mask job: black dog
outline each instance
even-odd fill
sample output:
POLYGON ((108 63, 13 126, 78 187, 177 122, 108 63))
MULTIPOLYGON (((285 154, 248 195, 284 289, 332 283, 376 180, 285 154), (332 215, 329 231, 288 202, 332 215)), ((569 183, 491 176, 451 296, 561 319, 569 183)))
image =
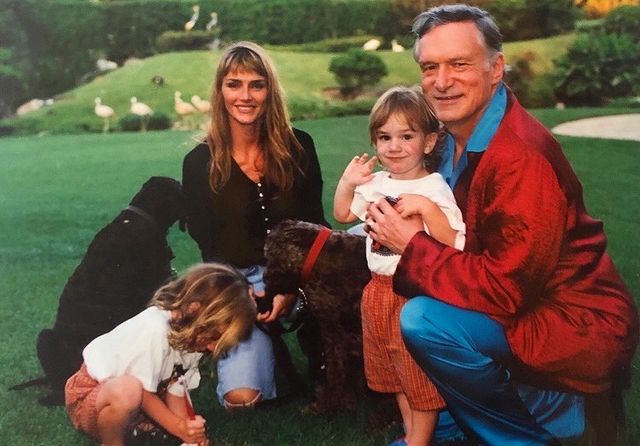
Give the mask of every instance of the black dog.
POLYGON ((41 330, 37 340, 37 352, 51 392, 39 402, 45 405, 63 404, 64 400, 64 386, 67 379, 78 370, 82 362, 82 350, 90 341, 143 310, 156 289, 174 275, 171 265, 173 254, 166 241, 167 230, 178 220, 186 215, 186 203, 179 181, 166 177, 152 177, 145 183, 126 208, 110 223, 99 231, 89 246, 83 259, 67 282, 60 297, 56 320, 53 329, 41 330))
POLYGON ((309 359, 310 369, 314 363, 324 365, 324 381, 316 390, 316 397, 310 408, 315 413, 330 413, 355 407, 357 393, 363 383, 362 334, 360 312, 362 290, 370 278, 365 255, 365 238, 342 231, 332 231, 321 250, 308 276, 303 280, 301 273, 309 251, 322 227, 315 224, 288 220, 277 225, 267 237, 265 247, 266 267, 264 278, 266 295, 271 296, 280 293, 302 294, 306 299, 304 319, 310 318, 313 322, 313 329, 309 330, 306 322, 300 330, 307 329, 298 335, 302 350, 309 359))

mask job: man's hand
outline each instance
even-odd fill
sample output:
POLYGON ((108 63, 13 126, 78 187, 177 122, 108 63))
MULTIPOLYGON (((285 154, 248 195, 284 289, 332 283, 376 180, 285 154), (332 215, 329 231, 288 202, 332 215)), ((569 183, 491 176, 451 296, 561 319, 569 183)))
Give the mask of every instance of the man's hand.
POLYGON ((401 254, 404 250, 413 236, 424 229, 422 218, 418 215, 414 215, 404 219, 385 199, 380 199, 377 203, 373 203, 367 208, 368 216, 366 221, 369 234, 375 242, 378 242, 397 254, 401 254))

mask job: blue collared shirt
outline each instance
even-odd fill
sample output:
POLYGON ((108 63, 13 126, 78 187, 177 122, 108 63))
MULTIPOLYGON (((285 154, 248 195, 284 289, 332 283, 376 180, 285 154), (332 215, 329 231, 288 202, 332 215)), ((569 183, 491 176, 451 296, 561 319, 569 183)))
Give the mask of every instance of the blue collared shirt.
POLYGON ((491 140, 497 131, 506 111, 507 101, 507 91, 505 85, 501 82, 489 104, 475 128, 460 158, 454 167, 455 142, 453 136, 448 133, 445 142, 445 146, 443 150, 443 157, 438 170, 442 175, 452 189, 467 166, 467 152, 484 152, 487 148, 491 140))

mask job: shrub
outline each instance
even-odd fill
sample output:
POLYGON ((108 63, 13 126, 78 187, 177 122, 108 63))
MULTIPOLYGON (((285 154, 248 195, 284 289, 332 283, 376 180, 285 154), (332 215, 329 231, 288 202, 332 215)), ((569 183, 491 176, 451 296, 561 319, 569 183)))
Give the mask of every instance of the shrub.
POLYGON ((217 38, 219 34, 218 30, 205 31, 203 30, 195 30, 191 31, 167 31, 161 34, 156 40, 156 47, 159 52, 182 51, 196 50, 205 49, 217 38))
POLYGON ((386 66, 380 57, 374 54, 358 49, 352 49, 346 53, 333 58, 330 63, 329 71, 333 73, 340 87, 341 93, 346 97, 352 97, 356 95, 366 86, 371 86, 377 84, 381 78, 388 74, 386 66))
POLYGON ((32 68, 28 61, 28 45, 25 32, 19 27, 13 26, 17 19, 13 9, 0 10, 0 90, 1 94, 0 101, 0 117, 8 116, 13 109, 26 100, 28 91, 27 82, 32 68))
MULTIPOLYGON (((164 130, 172 127, 172 122, 170 116, 162 112, 155 112, 147 118, 146 128, 149 130, 164 130)), ((119 127, 122 131, 140 131, 142 128, 142 119, 140 116, 129 113, 120 119, 118 123, 119 127)))
POLYGON ((557 101, 554 90, 555 80, 552 75, 546 74, 544 75, 533 78, 528 85, 528 90, 526 96, 526 102, 524 105, 531 108, 544 108, 556 106, 557 101))
MULTIPOLYGON (((478 5, 487 9, 495 19, 506 41, 521 40, 551 36, 573 30, 578 11, 574 4, 573 0, 495 0, 482 5, 478 5)), ((476 4, 482 3, 476 0, 476 4)))
POLYGON ((624 5, 612 10, 604 19, 602 25, 602 29, 605 34, 627 35, 636 43, 640 43, 640 5, 624 5))
POLYGON ((601 35, 596 33, 579 35, 564 57, 556 62, 558 82, 556 88, 556 94, 559 99, 572 105, 602 105, 612 98, 630 96, 640 93, 640 47, 627 35, 601 35))
POLYGON ((119 128, 123 131, 139 131, 141 128, 141 118, 137 115, 132 114, 128 113, 118 120, 118 124, 119 128))
POLYGON ((161 112, 155 112, 150 116, 147 127, 150 130, 161 130, 170 129, 172 126, 172 122, 171 118, 168 114, 161 112))
POLYGON ((517 58, 514 63, 510 64, 505 75, 505 80, 520 102, 527 106, 527 96, 530 84, 534 77, 533 71, 531 67, 531 63, 535 58, 535 54, 531 52, 528 52, 517 58))

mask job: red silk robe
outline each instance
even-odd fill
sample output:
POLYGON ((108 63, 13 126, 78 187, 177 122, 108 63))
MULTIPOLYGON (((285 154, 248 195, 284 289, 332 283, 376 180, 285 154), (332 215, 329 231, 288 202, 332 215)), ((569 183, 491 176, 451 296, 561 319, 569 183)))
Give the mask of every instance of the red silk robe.
POLYGON ((551 384, 581 392, 601 392, 610 386, 612 372, 629 364, 638 340, 638 312, 629 293, 606 251, 606 239, 601 222, 590 217, 585 210, 581 185, 557 142, 546 129, 520 106, 510 93, 506 114, 487 150, 482 153, 468 153, 469 165, 456 184, 454 193, 467 225, 467 239, 464 253, 442 244, 423 232, 417 233, 404 251, 394 277, 394 290, 407 297, 424 294, 459 307, 484 313, 503 325, 513 354, 519 365, 551 384))

